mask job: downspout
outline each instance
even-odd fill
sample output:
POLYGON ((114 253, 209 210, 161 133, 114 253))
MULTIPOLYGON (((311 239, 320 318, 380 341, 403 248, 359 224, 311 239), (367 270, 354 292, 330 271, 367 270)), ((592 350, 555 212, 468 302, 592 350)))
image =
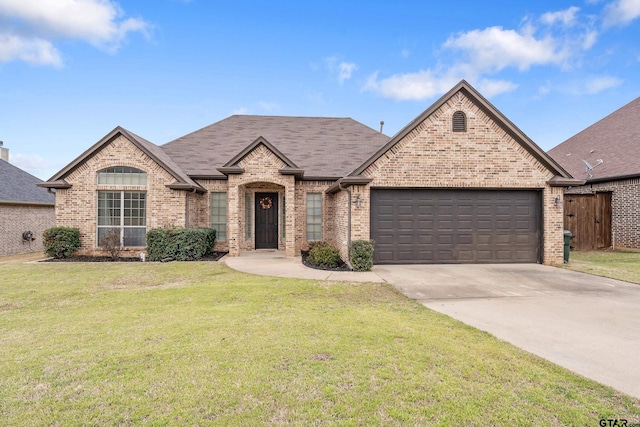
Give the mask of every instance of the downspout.
POLYGON ((343 187, 341 182, 339 179, 338 183, 338 187, 341 191, 345 191, 348 195, 348 202, 347 235, 347 258, 346 263, 350 269, 353 269, 350 263, 350 253, 351 247, 350 249, 351 239, 351 204, 352 194, 348 187, 343 187))

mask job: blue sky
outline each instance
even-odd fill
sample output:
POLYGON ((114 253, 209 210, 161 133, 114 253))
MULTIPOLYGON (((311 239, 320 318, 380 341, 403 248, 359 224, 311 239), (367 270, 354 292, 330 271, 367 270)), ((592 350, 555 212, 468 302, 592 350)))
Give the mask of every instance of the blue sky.
POLYGON ((159 145, 233 114, 351 117, 377 130, 382 119, 385 133, 392 136, 463 78, 468 81, 546 151, 640 95, 640 0, 536 1, 440 2, 410 1, 253 1, 157 0, 153 1, 103 0, 0 0, 0 139, 9 150, 12 163, 45 180, 119 125, 159 145))

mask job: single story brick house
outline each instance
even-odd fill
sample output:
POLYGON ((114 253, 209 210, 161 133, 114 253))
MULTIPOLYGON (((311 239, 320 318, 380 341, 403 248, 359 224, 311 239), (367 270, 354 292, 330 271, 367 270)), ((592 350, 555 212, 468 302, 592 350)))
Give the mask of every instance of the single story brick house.
POLYGON ((639 250, 640 246, 640 97, 629 103, 555 147, 548 152, 561 166, 575 177, 586 181, 584 185, 570 187, 565 192, 565 227, 573 233, 572 246, 577 250, 588 250, 608 248, 639 250))
POLYGON ((54 203, 54 195, 46 190, 35 186, 43 181, 10 163, 9 162, 9 151, 0 140, 0 256, 5 256, 43 250, 42 237, 44 230, 54 226, 55 222, 54 203))
POLYGON ((235 115, 160 146, 156 145, 118 126, 41 186, 56 189, 56 224, 81 228, 82 253, 100 253, 99 238, 109 227, 121 228, 125 247, 135 253, 144 249, 146 229, 168 226, 210 226, 218 230, 217 248, 236 256, 243 251, 279 249, 294 257, 312 241, 325 240, 338 247, 344 260, 348 258, 349 243, 357 238, 375 240, 375 263, 441 263, 526 262, 561 263, 563 259, 562 187, 577 184, 574 179, 471 86, 463 80, 391 138, 349 118, 285 117, 235 115))

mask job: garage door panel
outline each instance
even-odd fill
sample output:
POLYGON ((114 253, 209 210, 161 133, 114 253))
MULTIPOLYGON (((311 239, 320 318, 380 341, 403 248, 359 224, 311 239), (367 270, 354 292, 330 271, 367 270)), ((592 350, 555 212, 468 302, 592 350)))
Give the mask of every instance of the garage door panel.
POLYGON ((540 211, 541 203, 540 192, 515 190, 420 190, 372 189, 371 194, 371 237, 376 243, 374 258, 375 263, 412 263, 539 262, 541 224, 540 211))

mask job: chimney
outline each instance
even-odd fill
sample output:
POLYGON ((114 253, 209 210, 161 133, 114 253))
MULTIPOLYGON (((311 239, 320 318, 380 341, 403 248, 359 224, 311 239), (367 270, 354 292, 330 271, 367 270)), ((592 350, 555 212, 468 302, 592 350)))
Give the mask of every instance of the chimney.
POLYGON ((9 162, 9 149, 4 147, 3 146, 3 141, 0 141, 0 159, 5 161, 8 162, 9 162))

